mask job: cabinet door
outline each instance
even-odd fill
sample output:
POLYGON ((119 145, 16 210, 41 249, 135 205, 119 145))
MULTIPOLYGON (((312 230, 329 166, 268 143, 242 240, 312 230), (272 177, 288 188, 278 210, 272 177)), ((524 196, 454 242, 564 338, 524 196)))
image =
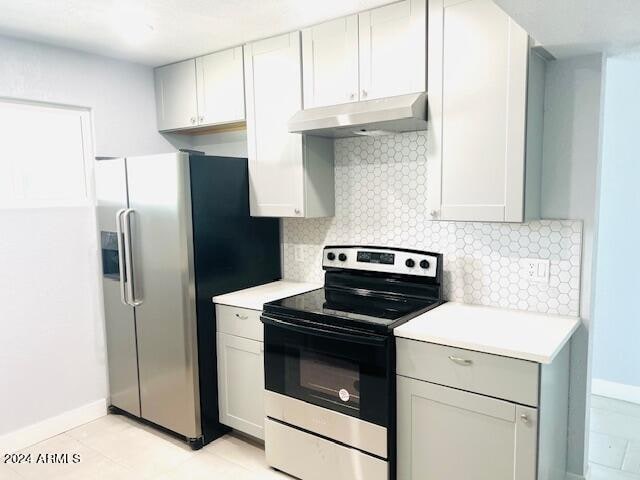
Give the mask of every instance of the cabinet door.
POLYGON ((158 130, 163 131, 174 130, 196 126, 198 114, 196 96, 196 78, 195 59, 184 61, 155 69, 155 87, 158 130))
POLYGON ((442 111, 442 219, 468 221, 524 221, 525 152, 527 88, 528 34, 490 0, 445 1, 443 20, 442 111))
POLYGON ((446 479, 451 480, 535 480, 537 457, 537 410, 503 401, 404 377, 397 376, 398 414, 398 480, 446 479))
POLYGON ((359 14, 359 53, 360 75, 360 100, 365 100, 426 91, 426 0, 404 0, 399 2, 359 14))
POLYGON ((198 125, 206 125, 239 122, 243 121, 245 117, 243 57, 243 47, 238 47, 207 55, 196 59, 198 110, 199 116, 198 125))
POLYGON ((264 343, 222 333, 217 333, 217 349, 220 422, 228 426, 258 438, 264 439, 264 348, 264 343))
POLYGON ((358 100, 358 25, 357 15, 352 15, 308 28, 302 31, 303 62, 304 108, 308 108, 352 102, 358 100))
POLYGON ((250 183, 250 210, 252 216, 284 217, 304 216, 304 207, 302 135, 288 132, 288 119, 302 107, 300 31, 248 44, 245 48, 246 101, 247 107, 247 131, 250 183))

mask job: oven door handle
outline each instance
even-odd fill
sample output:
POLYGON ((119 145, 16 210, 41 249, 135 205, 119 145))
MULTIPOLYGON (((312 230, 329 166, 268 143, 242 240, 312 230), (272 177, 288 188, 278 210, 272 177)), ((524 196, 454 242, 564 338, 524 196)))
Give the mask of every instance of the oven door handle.
POLYGON ((318 324, 308 322, 304 325, 300 325, 277 319, 262 314, 261 319, 263 324, 273 326, 297 333, 323 337, 325 338, 376 346, 383 346, 388 338, 385 336, 365 333, 361 334, 349 333, 323 328, 318 324))

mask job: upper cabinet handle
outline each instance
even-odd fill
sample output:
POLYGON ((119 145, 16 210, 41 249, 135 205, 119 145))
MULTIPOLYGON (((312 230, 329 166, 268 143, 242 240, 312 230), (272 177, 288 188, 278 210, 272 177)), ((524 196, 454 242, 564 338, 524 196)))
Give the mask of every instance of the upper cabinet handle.
POLYGON ((455 356, 449 356, 448 358, 453 362, 459 365, 465 366, 469 366, 473 364, 472 360, 470 360, 455 356))
POLYGON ((349 97, 350 100, 354 100, 356 95, 354 94, 356 93, 351 93, 349 97))
POLYGON ((190 120, 191 124, 195 124, 196 122, 196 117, 191 117, 190 120))
POLYGON ((362 91, 362 98, 366 98, 368 94, 366 90, 364 88, 362 91))
POLYGON ((243 320, 249 319, 247 315, 242 315, 238 313, 236 313, 235 316, 240 319, 243 320))

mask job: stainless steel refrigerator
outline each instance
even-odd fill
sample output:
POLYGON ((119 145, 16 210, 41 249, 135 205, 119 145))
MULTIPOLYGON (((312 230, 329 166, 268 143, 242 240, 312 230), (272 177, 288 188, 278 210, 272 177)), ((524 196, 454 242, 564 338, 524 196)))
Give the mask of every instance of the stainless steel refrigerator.
POLYGON ((172 154, 112 159, 99 159, 96 163, 97 210, 102 252, 104 300, 111 404, 112 410, 134 416, 184 437, 196 449, 227 431, 218 421, 215 320, 212 296, 276 280, 281 276, 279 225, 278 219, 249 217, 249 185, 246 159, 215 157, 181 152, 172 154))

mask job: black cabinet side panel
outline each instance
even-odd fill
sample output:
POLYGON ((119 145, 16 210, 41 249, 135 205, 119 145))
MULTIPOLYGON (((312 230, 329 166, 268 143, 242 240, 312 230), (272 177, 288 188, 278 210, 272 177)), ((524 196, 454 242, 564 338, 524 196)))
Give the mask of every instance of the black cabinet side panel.
POLYGON ((247 159, 190 155, 190 164, 197 313, 200 399, 203 435, 206 444, 229 430, 219 423, 216 348, 216 326, 213 296, 274 281, 281 279, 280 234, 279 220, 272 218, 254 218, 249 216, 249 189, 247 159))

